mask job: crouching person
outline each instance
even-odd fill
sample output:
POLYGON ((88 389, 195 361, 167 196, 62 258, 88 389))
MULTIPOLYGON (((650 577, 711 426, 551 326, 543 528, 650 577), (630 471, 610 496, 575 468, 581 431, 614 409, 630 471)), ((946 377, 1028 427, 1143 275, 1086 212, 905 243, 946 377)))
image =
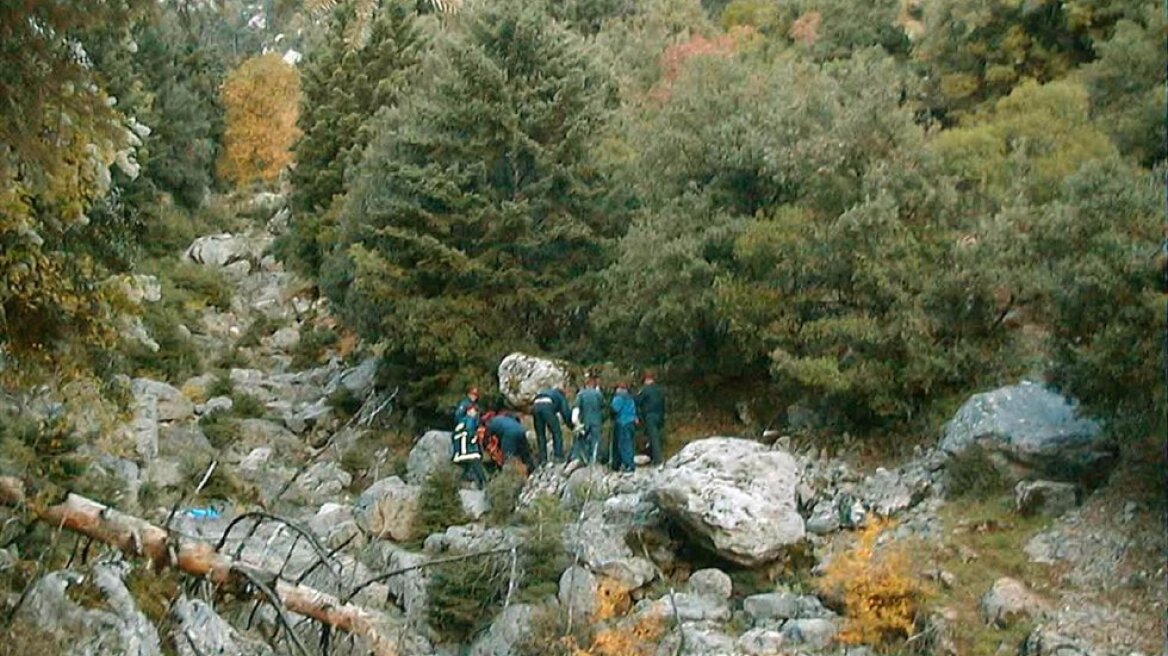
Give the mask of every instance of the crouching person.
POLYGON ((514 418, 506 415, 496 415, 487 424, 487 432, 498 437, 505 460, 519 459, 524 465, 528 474, 535 470, 535 463, 528 444, 525 430, 521 423, 514 418))
POLYGON ((469 476, 480 490, 484 488, 486 482, 486 478, 482 463, 482 451, 478 436, 478 411, 476 406, 470 404, 456 426, 452 436, 452 461, 462 467, 464 480, 469 476))

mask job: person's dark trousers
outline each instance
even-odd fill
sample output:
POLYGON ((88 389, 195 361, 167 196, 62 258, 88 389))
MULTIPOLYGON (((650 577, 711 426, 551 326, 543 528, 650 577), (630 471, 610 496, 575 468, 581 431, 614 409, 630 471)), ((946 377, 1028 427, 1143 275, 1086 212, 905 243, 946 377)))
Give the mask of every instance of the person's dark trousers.
POLYGON ((541 462, 548 462, 546 434, 550 429, 553 444, 553 456, 558 461, 563 461, 563 449, 562 434, 559 419, 556 414, 554 404, 548 403, 542 403, 534 405, 533 412, 534 425, 537 441, 537 448, 541 462))
POLYGON ((634 456, 634 424, 619 424, 614 427, 614 443, 615 452, 614 469, 621 471, 635 471, 634 456))
POLYGON ((585 430, 574 439, 570 454, 570 460, 579 460, 586 464, 591 464, 598 459, 599 444, 601 437, 600 425, 585 425, 585 430))
POLYGON ((486 481, 486 476, 485 471, 480 460, 475 460, 459 463, 463 470, 463 480, 469 476, 470 480, 474 481, 478 489, 481 490, 485 487, 486 481))
POLYGON ((504 436, 501 440, 505 458, 508 459, 515 457, 521 460, 527 469, 529 474, 535 471, 536 465, 532 457, 526 436, 518 436, 512 437, 504 436))
POLYGON ((643 424, 648 441, 651 460, 652 464, 661 464, 663 461, 663 448, 662 437, 664 420, 661 415, 649 414, 643 420, 643 424))
POLYGON ((607 465, 613 462, 613 447, 615 432, 615 428, 611 431, 608 439, 606 440, 603 434, 603 430, 598 427, 597 436, 597 455, 596 462, 600 464, 607 465))

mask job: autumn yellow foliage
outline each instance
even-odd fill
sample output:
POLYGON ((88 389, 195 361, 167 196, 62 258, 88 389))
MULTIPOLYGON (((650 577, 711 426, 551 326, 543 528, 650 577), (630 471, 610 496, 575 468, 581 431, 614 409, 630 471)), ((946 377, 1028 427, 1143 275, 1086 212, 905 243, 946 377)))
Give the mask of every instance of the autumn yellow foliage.
POLYGON ((277 53, 249 58, 227 76, 221 91, 226 117, 223 149, 218 162, 218 174, 224 180, 238 186, 257 181, 268 182, 275 180, 283 169, 293 161, 292 147, 299 135, 297 124, 300 90, 299 74, 293 66, 286 64, 277 53))
POLYGON ((632 618, 625 617, 632 605, 628 592, 611 579, 602 576, 598 582, 596 593, 597 606, 590 619, 594 625, 600 625, 595 630, 576 635, 565 635, 559 639, 555 653, 562 653, 568 656, 648 656, 653 653, 665 631, 665 617, 648 613, 632 618))
POLYGON ((895 545, 876 545, 879 535, 891 525, 887 522, 873 522, 860 533, 854 548, 833 558, 817 584, 824 598, 837 600, 845 609, 845 624, 837 639, 846 644, 864 644, 878 646, 912 635, 919 610, 928 595, 928 589, 920 579, 913 574, 913 568, 905 550, 895 545))

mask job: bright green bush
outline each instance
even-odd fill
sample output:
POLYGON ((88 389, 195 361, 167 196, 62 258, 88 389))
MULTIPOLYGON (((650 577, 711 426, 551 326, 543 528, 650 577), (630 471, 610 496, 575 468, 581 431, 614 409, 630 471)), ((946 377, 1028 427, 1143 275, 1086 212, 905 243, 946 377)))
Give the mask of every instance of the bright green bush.
POLYGON ((460 476, 462 470, 451 464, 446 464, 433 470, 425 480, 419 493, 417 511, 415 515, 411 532, 415 539, 421 541, 431 534, 443 532, 447 527, 467 523, 469 519, 463 509, 459 492, 461 485, 460 476))
POLYGON ((501 525, 507 523, 512 517, 526 478, 520 468, 519 463, 513 461, 506 464, 502 469, 491 477, 485 488, 485 494, 490 508, 486 516, 487 522, 493 525, 501 525))

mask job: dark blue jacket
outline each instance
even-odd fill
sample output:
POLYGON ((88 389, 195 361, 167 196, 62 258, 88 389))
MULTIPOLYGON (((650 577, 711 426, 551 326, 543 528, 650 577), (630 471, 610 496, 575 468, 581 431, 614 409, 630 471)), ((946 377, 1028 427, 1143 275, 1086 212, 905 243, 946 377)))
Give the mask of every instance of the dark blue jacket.
POLYGON ((636 398, 637 407, 641 415, 646 418, 654 416, 660 419, 664 419, 665 413, 665 399, 660 387, 654 382, 646 385, 642 387, 636 398))
POLYGON ((603 396, 599 389, 586 387, 578 392, 576 399, 576 405, 580 410, 579 419, 582 424, 596 426, 602 424, 603 420, 604 400, 603 396))
MULTIPOLYGON (((546 399, 550 400, 553 411, 560 414, 565 424, 572 426, 569 406, 566 398, 560 390, 555 388, 552 388, 539 392, 535 397, 535 408, 541 405, 541 399, 546 399)), ((543 400, 542 405, 548 402, 543 400)))
POLYGON ((455 423, 457 424, 461 422, 465 416, 468 408, 477 403, 468 396, 462 399, 457 406, 454 412, 455 423))
POLYGON ((478 417, 464 416, 455 428, 452 434, 452 461, 459 462, 481 459, 481 449, 475 438, 478 425, 478 417))
POLYGON ((520 439, 526 439, 526 430, 519 421, 509 416, 503 415, 499 415, 492 418, 487 424, 487 432, 495 435, 499 437, 501 441, 520 439))

